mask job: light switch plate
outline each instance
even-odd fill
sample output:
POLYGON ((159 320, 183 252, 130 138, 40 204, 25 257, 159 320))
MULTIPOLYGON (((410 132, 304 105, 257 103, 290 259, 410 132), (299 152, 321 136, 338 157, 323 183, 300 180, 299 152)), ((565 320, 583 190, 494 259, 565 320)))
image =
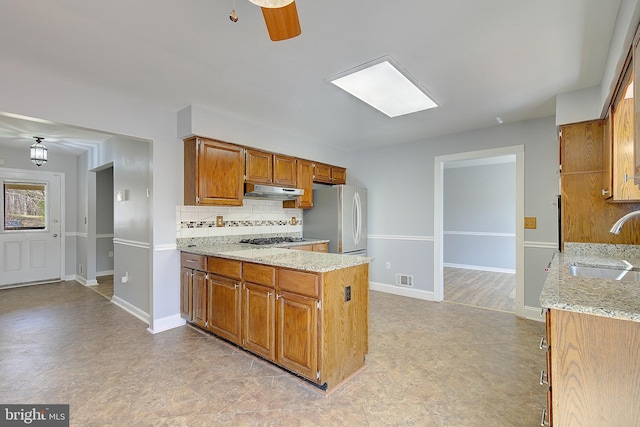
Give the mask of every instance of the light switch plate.
POLYGON ((535 229, 537 228, 536 219, 537 221, 536 217, 525 217, 524 220, 524 228, 527 229, 535 229))

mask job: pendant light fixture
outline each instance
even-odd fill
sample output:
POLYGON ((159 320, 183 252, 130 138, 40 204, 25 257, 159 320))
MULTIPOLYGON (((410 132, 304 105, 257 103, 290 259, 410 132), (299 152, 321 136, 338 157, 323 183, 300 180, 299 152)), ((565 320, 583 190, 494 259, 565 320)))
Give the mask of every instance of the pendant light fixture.
POLYGON ((37 142, 30 147, 30 160, 39 167, 47 162, 48 158, 48 151, 47 147, 42 144, 43 137, 33 137, 37 142))

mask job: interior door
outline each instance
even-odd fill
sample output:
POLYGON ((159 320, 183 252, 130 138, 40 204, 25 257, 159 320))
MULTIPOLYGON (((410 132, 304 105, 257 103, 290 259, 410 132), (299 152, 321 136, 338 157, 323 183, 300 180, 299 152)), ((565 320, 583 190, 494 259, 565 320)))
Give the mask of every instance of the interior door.
POLYGON ((61 222, 62 195, 60 174, 46 172, 10 170, 0 168, 0 182, 3 192, 2 205, 3 225, 0 231, 0 286, 4 286, 25 283, 35 283, 61 280, 62 274, 62 238, 63 226, 61 222))

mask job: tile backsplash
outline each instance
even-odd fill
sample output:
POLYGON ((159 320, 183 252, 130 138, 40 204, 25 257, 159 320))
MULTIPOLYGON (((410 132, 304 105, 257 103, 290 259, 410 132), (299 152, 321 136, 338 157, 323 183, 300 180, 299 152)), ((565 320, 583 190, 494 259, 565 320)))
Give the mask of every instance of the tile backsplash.
POLYGON ((234 207, 218 206, 177 206, 176 216, 177 220, 177 239, 232 236, 242 236, 297 233, 302 236, 302 209, 283 209, 281 201, 246 199, 243 206, 234 207), (216 216, 223 216, 223 227, 216 227, 216 216), (291 219, 295 217, 295 223, 291 219))

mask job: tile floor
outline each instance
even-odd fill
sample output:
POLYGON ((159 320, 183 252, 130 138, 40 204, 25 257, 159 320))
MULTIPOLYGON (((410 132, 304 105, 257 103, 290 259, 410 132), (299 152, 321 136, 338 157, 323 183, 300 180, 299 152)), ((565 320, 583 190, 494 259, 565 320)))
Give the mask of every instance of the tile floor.
POLYGON ((147 332, 145 324, 114 305, 100 294, 73 282, 0 290, 0 403, 69 403, 72 426, 497 426, 537 426, 544 401, 544 389, 536 384, 546 357, 537 344, 544 331, 544 323, 518 319, 511 314, 448 303, 431 303, 372 291, 370 311, 370 350, 365 371, 326 398, 277 369, 186 326, 154 335, 147 332))

